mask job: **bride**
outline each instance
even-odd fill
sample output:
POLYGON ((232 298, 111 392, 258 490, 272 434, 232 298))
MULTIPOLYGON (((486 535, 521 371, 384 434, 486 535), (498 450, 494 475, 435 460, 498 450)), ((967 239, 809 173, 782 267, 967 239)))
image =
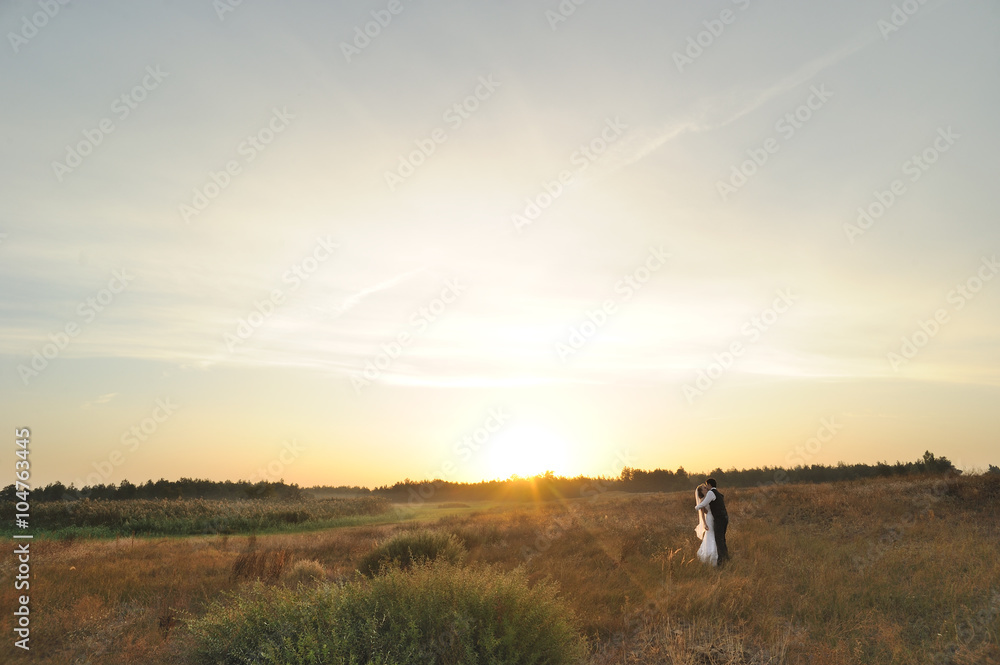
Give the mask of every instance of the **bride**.
MULTIPOLYGON (((698 537, 701 541, 701 545, 697 552, 697 557, 704 563, 716 566, 718 562, 718 551, 714 531, 714 519, 708 508, 703 508, 699 511, 699 523, 695 530, 698 537)), ((704 483, 696 488, 696 504, 701 503, 709 489, 708 485, 704 483)))

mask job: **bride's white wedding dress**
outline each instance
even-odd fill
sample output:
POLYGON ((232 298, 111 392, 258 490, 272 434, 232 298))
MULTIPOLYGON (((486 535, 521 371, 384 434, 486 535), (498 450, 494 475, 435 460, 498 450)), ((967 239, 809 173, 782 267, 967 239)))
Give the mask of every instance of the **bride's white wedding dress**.
POLYGON ((699 523, 695 530, 698 537, 701 541, 701 545, 697 552, 697 556, 700 561, 715 566, 718 564, 718 551, 714 533, 714 518, 709 510, 699 510, 699 523))

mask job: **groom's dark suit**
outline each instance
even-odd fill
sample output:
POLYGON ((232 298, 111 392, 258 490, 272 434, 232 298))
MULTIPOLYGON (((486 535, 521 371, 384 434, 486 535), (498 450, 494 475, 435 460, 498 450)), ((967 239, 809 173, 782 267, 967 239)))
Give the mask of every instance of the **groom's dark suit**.
POLYGON ((728 550, 725 537, 728 524, 728 515, 726 509, 723 495, 717 489, 713 488, 708 491, 715 493, 715 499, 708 504, 714 520, 714 533, 718 551, 719 563, 729 559, 728 550))

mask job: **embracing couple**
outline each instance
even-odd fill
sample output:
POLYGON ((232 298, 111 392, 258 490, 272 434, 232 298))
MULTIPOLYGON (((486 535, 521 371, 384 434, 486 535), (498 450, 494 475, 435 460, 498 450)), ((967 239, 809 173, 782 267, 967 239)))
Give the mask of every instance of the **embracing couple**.
POLYGON ((705 482, 698 486, 696 490, 696 509, 699 515, 699 524, 696 528, 696 533, 701 541, 701 545, 697 553, 698 559, 713 566, 721 565, 730 558, 725 538, 728 522, 728 517, 723 496, 716 488, 716 480, 709 477, 705 482))

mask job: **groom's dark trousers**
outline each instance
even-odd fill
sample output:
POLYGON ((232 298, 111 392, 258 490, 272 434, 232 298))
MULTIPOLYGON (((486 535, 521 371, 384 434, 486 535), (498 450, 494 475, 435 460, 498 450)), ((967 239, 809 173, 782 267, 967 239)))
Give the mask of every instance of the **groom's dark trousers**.
POLYGON ((718 551, 718 559, 720 563, 729 559, 729 555, 726 540, 726 532, 728 525, 728 518, 723 518, 716 521, 714 525, 714 531, 716 543, 718 551))
POLYGON ((709 490, 715 494, 715 499, 708 505, 711 511, 714 519, 714 531, 718 553, 718 559, 720 564, 729 559, 729 555, 725 537, 728 524, 728 515, 725 504, 724 497, 715 487, 709 490))

